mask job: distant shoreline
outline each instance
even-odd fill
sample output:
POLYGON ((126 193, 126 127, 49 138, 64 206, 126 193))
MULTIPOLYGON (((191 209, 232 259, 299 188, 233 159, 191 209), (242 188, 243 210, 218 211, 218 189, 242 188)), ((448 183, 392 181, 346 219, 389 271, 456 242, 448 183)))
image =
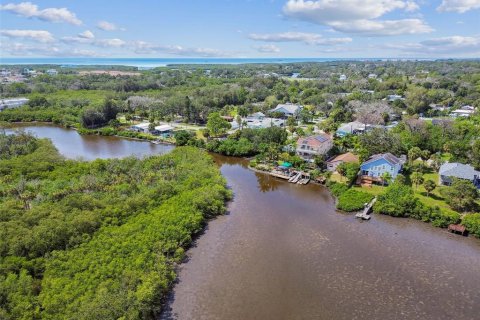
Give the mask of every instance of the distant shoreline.
MULTIPOLYGON (((437 59, 411 58, 312 58, 87 58, 21 58, 7 57, 9 58, 0 57, 0 65, 53 65, 66 67, 85 66, 126 66, 142 68, 149 68, 162 67, 174 65, 215 65, 262 64, 308 63, 316 63, 340 61, 433 61, 437 59)), ((473 59, 458 59, 461 60, 475 60, 473 59)))

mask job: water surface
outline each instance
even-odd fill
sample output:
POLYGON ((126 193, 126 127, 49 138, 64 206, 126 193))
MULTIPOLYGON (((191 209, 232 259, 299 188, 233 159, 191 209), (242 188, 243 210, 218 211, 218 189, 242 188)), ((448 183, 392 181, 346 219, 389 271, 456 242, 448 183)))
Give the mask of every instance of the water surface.
MULTIPOLYGON (((180 266, 178 280, 160 319, 226 319, 230 320, 269 319, 474 319, 480 319, 480 241, 471 237, 458 236, 415 220, 376 215, 368 222, 357 221, 352 215, 335 211, 333 198, 327 190, 317 185, 297 186, 247 169, 245 160, 214 156, 235 195, 228 207, 229 213, 210 222, 204 233, 188 252, 188 261, 180 266)), ((164 153, 173 147, 110 137, 80 136, 75 131, 56 127, 40 125, 25 127, 40 137, 50 137, 61 152, 71 158, 81 157, 88 159, 164 153)))
POLYGON ((266 319, 480 319, 480 244, 478 240, 454 235, 414 220, 375 215, 371 221, 361 223, 351 215, 336 212, 333 199, 328 191, 317 185, 297 186, 247 169, 245 161, 216 156, 222 172, 236 196, 229 206, 229 214, 210 222, 206 231, 188 253, 188 262, 180 267, 178 280, 161 319, 228 319, 233 320, 266 319))
MULTIPOLYGON (((47 138, 51 139, 61 154, 68 158, 77 159, 93 160, 97 158, 121 158, 133 155, 139 157, 156 154, 162 154, 168 152, 174 148, 174 146, 162 144, 157 145, 150 142, 134 140, 117 137, 113 137, 90 135, 80 135, 74 130, 46 124, 41 124, 35 125, 26 124, 15 126, 14 130, 24 130, 31 133, 40 138, 47 138)), ((12 129, 8 129, 7 132, 12 132, 12 129)))

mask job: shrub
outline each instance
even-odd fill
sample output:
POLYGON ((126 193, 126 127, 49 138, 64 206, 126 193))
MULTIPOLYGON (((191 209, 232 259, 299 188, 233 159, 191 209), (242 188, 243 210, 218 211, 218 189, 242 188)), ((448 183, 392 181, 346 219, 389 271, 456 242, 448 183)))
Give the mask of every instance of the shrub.
POLYGON ((469 232, 475 235, 475 237, 480 238, 480 213, 476 213, 474 214, 468 214, 463 217, 463 218, 462 224, 466 227, 469 232))
POLYGON ((333 182, 328 182, 327 185, 328 189, 329 188, 333 195, 334 195, 337 197, 338 197, 349 189, 349 188, 346 184, 333 182))
POLYGON ((378 196, 378 200, 375 204, 373 208, 374 212, 398 217, 407 217, 414 213, 417 208, 419 201, 418 199, 414 197, 414 193, 411 187, 394 183, 387 188, 384 194, 378 196))
POLYGON ((365 203, 369 203, 373 199, 373 195, 362 191, 358 191, 353 189, 349 189, 341 194, 338 198, 337 208, 344 211, 349 212, 361 210, 364 208, 365 203))

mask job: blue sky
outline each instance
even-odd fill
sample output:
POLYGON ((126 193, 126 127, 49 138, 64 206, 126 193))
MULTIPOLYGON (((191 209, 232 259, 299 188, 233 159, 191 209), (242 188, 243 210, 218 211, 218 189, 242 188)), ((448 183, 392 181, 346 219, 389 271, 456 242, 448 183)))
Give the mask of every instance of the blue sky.
POLYGON ((480 58, 480 0, 245 0, 183 0, 179 1, 153 0, 120 1, 84 0, 13 2, 2 0, 0 7, 0 28, 1 56, 6 57, 308 57, 349 58, 376 57, 415 58, 459 57, 480 58))

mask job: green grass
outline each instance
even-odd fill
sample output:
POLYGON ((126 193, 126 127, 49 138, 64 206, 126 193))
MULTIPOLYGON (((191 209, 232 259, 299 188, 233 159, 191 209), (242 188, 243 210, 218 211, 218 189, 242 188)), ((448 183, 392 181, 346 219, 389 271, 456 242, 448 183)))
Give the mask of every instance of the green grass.
MULTIPOLYGON (((441 194, 441 190, 448 187, 438 185, 439 179, 438 173, 428 173, 423 176, 424 180, 430 180, 434 181, 437 185, 436 189, 427 196, 427 193, 423 185, 420 185, 416 188, 413 184, 412 187, 417 198, 423 203, 428 206, 433 207, 437 206, 443 210, 450 212, 454 212, 446 202, 441 194)), ((378 185, 373 185, 370 187, 364 187, 356 186, 356 188, 360 189, 365 192, 376 196, 384 192, 385 187, 378 185)))

